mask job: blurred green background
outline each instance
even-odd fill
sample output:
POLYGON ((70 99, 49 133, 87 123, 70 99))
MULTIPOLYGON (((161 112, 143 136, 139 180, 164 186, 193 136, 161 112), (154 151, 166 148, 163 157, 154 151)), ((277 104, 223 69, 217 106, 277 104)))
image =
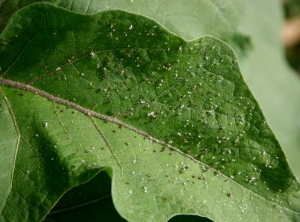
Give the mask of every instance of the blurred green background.
POLYGON ((284 1, 264 0, 255 0, 251 1, 247 1, 244 13, 238 26, 237 32, 250 37, 252 47, 244 58, 238 54, 243 75, 245 80, 261 107, 271 128, 278 139, 286 155, 297 178, 300 178, 300 98, 300 77, 299 73, 300 61, 300 51, 296 52, 300 44, 300 25, 294 25, 294 33, 298 33, 298 38, 294 37, 295 41, 291 43, 291 34, 287 33, 289 23, 290 19, 294 19, 300 15, 300 0, 288 0, 284 1), (295 53, 290 53, 292 49, 295 53))

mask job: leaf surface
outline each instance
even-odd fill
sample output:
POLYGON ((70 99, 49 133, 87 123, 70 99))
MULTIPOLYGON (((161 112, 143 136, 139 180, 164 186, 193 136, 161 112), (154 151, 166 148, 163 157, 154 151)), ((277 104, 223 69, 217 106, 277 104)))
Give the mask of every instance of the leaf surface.
MULTIPOLYGON (((204 35, 212 35, 221 38, 227 38, 231 36, 237 26, 244 9, 245 1, 235 0, 226 1, 222 0, 209 0, 199 1, 195 0, 189 1, 179 0, 175 3, 171 1, 155 0, 133 1, 135 0, 93 0, 89 1, 73 0, 42 0, 46 2, 62 7, 68 10, 83 14, 93 14, 107 10, 118 9, 143 15, 157 21, 169 30, 188 40, 194 39, 204 35)), ((25 0, 21 1, 13 0, 6 0, 0 7, 0 14, 3 22, 0 27, 4 27, 11 16, 14 12, 23 7, 34 2, 42 2, 41 0, 25 0)))
POLYGON ((263 1, 248 1, 244 16, 238 28, 239 31, 248 35, 252 36, 253 43, 256 48, 249 55, 249 60, 245 62, 242 68, 244 78, 261 106, 266 116, 269 123, 282 146, 288 158, 292 168, 297 178, 300 178, 300 164, 299 160, 300 152, 300 121, 300 102, 298 96, 300 93, 300 80, 296 73, 291 70, 287 65, 283 53, 283 48, 281 36, 281 28, 283 24, 282 6, 280 2, 275 2, 271 0, 263 1), (267 9, 268 13, 264 13, 267 9))
MULTIPOLYGON (((158 24, 144 17, 120 11, 109 11, 89 16, 77 14, 46 4, 36 4, 24 8, 16 13, 0 37, 2 44, 0 49, 1 65, 1 117, 10 123, 12 141, 6 149, 13 158, 7 159, 9 171, 13 178, 8 177, 3 194, 5 201, 1 210, 3 218, 8 221, 37 221, 43 218, 66 191, 89 180, 105 167, 112 178, 112 197, 117 210, 127 221, 165 221, 177 214, 194 214, 222 221, 273 221, 279 218, 283 221, 296 220, 299 216, 299 185, 288 166, 285 156, 265 120, 260 108, 242 78, 235 54, 229 46, 220 40, 208 36, 192 41, 186 41, 165 30, 158 24), (16 207, 23 209, 16 214, 16 207)), ((1 144, 6 143, 2 137, 1 144)))
POLYGON ((114 207, 111 195, 111 179, 107 173, 102 171, 98 174, 88 182, 72 189, 65 194, 47 216, 44 221, 67 221, 80 222, 87 219, 88 214, 88 221, 107 221, 122 222, 126 221, 117 212, 114 207))

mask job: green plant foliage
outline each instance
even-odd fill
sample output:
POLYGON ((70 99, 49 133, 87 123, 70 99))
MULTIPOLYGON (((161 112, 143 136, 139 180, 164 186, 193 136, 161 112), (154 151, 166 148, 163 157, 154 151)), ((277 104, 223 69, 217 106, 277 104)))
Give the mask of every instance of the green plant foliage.
POLYGON ((300 218, 299 184, 292 173, 278 142, 267 124, 260 108, 243 80, 235 54, 227 44, 209 35, 192 41, 187 41, 167 31, 157 23, 145 17, 121 11, 107 11, 93 15, 77 14, 49 4, 38 3, 25 7, 14 14, 0 37, 1 74, 0 81, 1 154, 5 157, 0 169, 0 175, 4 182, 1 186, 0 199, 1 219, 7 221, 41 221, 65 192, 92 179, 101 171, 105 170, 112 179, 112 200, 119 214, 128 221, 165 221, 178 214, 198 215, 218 221, 277 221, 296 221, 300 218))
POLYGON ((284 8, 285 16, 288 18, 295 17, 300 15, 300 1, 298 0, 287 0, 285 1, 284 2, 284 8))
MULTIPOLYGON (((63 196, 55 207, 51 211, 43 221, 67 221, 80 222, 86 219, 89 214, 88 221, 105 221, 122 222, 127 221, 122 218, 114 208, 113 202, 111 196, 111 178, 102 170, 100 173, 88 182, 72 189, 63 196)), ((211 222, 211 220, 194 215, 178 215, 171 218, 168 222, 211 222)))
POLYGON ((65 221, 80 222, 86 220, 88 214, 88 221, 105 221, 122 222, 126 221, 117 212, 114 207, 111 195, 111 179, 105 171, 101 171, 101 172, 88 182, 72 189, 63 196, 58 203, 47 216, 44 221, 65 221))
POLYGON ((261 106, 276 136, 280 142, 288 158, 295 175, 300 179, 300 164, 299 160, 300 152, 300 121, 300 102, 299 98, 300 92, 300 81, 298 75, 287 66, 283 53, 283 48, 281 36, 281 28, 283 24, 283 18, 281 5, 277 2, 270 0, 263 1, 257 0, 248 2, 244 16, 238 28, 239 31, 251 36, 253 44, 255 48, 249 55, 248 59, 244 63, 242 67, 243 75, 249 87, 261 106))
POLYGON ((33 2, 47 2, 64 8, 68 10, 83 14, 94 14, 105 10, 118 9, 143 15, 155 20, 171 31, 179 35, 188 40, 194 39, 204 35, 213 35, 220 38, 228 38, 234 33, 237 26, 245 4, 245 1, 237 0, 232 0, 225 4, 223 0, 206 0, 202 1, 192 0, 188 1, 178 0, 175 2, 160 0, 146 0, 142 1, 126 0, 89 0, 91 1, 73 0, 5 0, 4 3, 0 4, 0 21, 4 21, 2 27, 0 26, 1 31, 13 13, 19 9, 33 2), (191 14, 194 16, 186 16, 191 14))
MULTIPOLYGON (((251 49, 251 39, 236 32, 237 26, 243 14, 245 4, 245 0, 232 0, 224 4, 224 0, 206 0, 202 1, 194 0, 189 1, 179 0, 175 2, 162 0, 147 0, 141 1, 125 0, 94 0, 90 1, 74 0, 46 0, 48 3, 82 14, 94 14, 105 10, 118 9, 139 14, 150 18, 156 21, 172 32, 187 40, 196 39, 205 35, 212 35, 225 41, 231 45, 237 54, 240 61, 244 60, 251 49)), ((45 0, 26 0, 21 1, 13 0, 6 0, 0 8, 0 31, 4 27, 13 13, 20 8, 34 2, 45 2, 45 0)))

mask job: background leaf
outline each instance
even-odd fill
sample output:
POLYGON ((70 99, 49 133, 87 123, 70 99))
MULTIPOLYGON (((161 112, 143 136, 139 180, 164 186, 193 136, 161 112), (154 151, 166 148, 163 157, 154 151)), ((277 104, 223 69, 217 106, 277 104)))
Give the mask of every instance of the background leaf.
POLYGON ((300 102, 298 96, 300 93, 300 83, 299 76, 287 66, 283 53, 283 48, 281 36, 281 29, 283 21, 282 9, 280 3, 269 0, 267 1, 248 1, 245 13, 238 30, 251 36, 255 48, 251 54, 249 54, 249 58, 242 67, 244 78, 261 106, 274 132, 281 144, 288 158, 295 175, 300 179, 300 164, 299 160, 300 152, 300 102), (264 13, 267 9, 268 13, 264 13))
POLYGON ((46 4, 36 4, 22 9, 15 14, 0 38, 3 43, 0 50, 1 60, 1 102, 8 106, 15 124, 15 128, 20 137, 20 143, 16 150, 18 154, 10 172, 14 172, 13 183, 3 211, 3 216, 6 220, 19 221, 26 220, 35 221, 44 217, 65 191, 89 180, 105 167, 111 167, 109 174, 112 178, 112 197, 118 211, 125 219, 133 221, 164 221, 177 214, 195 214, 223 221, 245 221, 249 218, 266 221, 278 218, 282 220, 295 220, 299 217, 298 184, 291 172, 278 143, 265 122, 260 108, 242 79, 235 55, 228 45, 210 36, 189 42, 167 32, 156 23, 140 16, 117 11, 104 12, 93 16, 75 14, 46 4), (24 211, 16 213, 13 206, 19 206, 24 211))

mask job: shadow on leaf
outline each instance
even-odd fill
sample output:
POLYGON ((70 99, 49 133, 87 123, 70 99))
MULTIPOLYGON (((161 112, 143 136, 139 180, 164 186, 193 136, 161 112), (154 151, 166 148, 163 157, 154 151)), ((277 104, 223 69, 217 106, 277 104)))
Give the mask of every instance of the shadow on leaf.
POLYGON ((213 221, 207 218, 194 215, 178 215, 173 217, 167 222, 211 222, 213 221))
POLYGON ((68 221, 78 222, 87 220, 91 222, 96 221, 109 221, 120 222, 126 221, 118 213, 114 207, 112 200, 111 193, 111 179, 105 171, 101 171, 100 173, 88 182, 72 189, 65 194, 55 206, 52 210, 43 221, 53 222, 68 221))

